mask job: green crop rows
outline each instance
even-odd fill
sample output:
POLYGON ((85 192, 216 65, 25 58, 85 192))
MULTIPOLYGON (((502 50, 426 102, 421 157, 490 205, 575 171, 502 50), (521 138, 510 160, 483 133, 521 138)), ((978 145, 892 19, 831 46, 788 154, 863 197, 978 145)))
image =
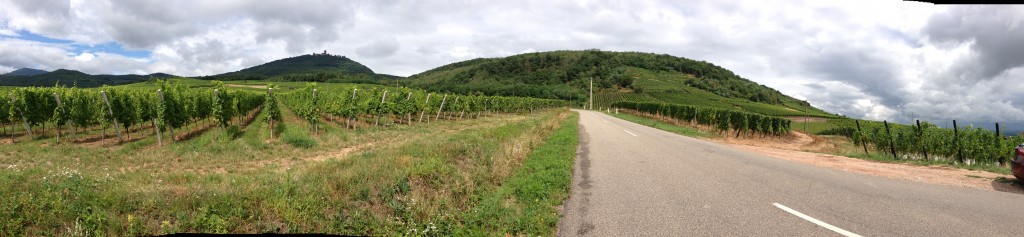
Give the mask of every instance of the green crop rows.
POLYGON ((713 126, 720 132, 734 131, 738 135, 745 133, 752 134, 773 135, 777 136, 789 133, 790 129, 790 120, 783 118, 739 111, 713 108, 708 108, 685 105, 658 103, 616 102, 612 106, 619 108, 629 109, 652 114, 658 114, 693 123, 702 125, 713 126))

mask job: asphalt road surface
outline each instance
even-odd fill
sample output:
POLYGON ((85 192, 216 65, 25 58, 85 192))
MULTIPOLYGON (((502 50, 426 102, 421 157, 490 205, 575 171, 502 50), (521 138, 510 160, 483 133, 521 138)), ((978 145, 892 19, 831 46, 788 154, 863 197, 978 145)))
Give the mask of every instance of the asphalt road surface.
POLYGON ((674 134, 619 119, 593 111, 578 111, 580 115, 580 148, 574 171, 572 191, 559 224, 558 236, 884 236, 1024 236, 1024 195, 919 183, 846 172, 768 157, 710 142, 674 134))

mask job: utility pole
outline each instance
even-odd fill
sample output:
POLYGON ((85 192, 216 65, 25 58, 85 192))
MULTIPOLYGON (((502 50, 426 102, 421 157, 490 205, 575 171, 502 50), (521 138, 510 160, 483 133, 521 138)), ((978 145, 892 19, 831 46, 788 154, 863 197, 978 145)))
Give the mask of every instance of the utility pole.
POLYGON ((591 76, 590 81, 589 100, 589 109, 592 110, 593 110, 593 81, 591 76))

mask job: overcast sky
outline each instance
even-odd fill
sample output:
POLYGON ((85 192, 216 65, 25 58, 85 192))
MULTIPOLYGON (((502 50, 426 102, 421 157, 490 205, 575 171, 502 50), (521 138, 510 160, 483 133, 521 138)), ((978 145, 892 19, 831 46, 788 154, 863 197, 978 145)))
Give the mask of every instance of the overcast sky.
POLYGON ((64 68, 95 74, 146 74, 160 72, 186 76, 212 75, 237 70, 282 58, 321 51, 348 56, 379 73, 407 76, 445 64, 480 57, 502 57, 526 52, 592 49, 661 53, 713 62, 751 80, 769 86, 831 112, 858 118, 905 121, 920 117, 946 127, 951 119, 991 127, 994 121, 1024 129, 1024 39, 1024 6, 938 6, 926 3, 891 1, 625 1, 279 1, 218 1, 0 0, 0 74, 24 67, 52 70, 64 68))

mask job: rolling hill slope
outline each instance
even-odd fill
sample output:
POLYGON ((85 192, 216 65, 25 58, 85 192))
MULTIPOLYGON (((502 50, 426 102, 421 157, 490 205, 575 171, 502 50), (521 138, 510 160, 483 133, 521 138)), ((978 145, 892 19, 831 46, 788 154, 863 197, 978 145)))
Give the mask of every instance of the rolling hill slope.
POLYGON ((343 56, 324 54, 310 54, 281 59, 237 71, 210 76, 199 77, 200 79, 229 81, 234 80, 262 80, 285 81, 317 81, 321 82, 328 81, 358 82, 373 83, 378 80, 397 79, 401 77, 375 73, 369 68, 353 60, 343 56))
POLYGON ((29 68, 21 68, 14 71, 7 73, 6 73, 1 76, 31 76, 35 75, 44 74, 48 72, 48 71, 41 70, 29 68))
POLYGON ((18 75, 0 75, 0 86, 49 86, 60 85, 69 87, 73 86, 82 87, 98 87, 104 85, 117 85, 126 84, 144 81, 151 78, 168 78, 177 76, 163 73, 156 73, 148 75, 137 75, 133 74, 123 75, 91 75, 79 71, 62 69, 40 74, 18 75))
POLYGON ((833 115, 811 106, 806 102, 787 96, 776 90, 741 77, 726 69, 707 62, 661 54, 630 52, 612 52, 593 50, 580 51, 560 51, 520 54, 503 58, 483 58, 454 63, 426 71, 409 77, 408 85, 439 91, 448 91, 462 93, 481 93, 491 95, 510 95, 573 100, 582 103, 587 99, 587 89, 592 77, 595 91, 595 107, 602 108, 620 100, 651 101, 736 109, 772 115, 833 117, 833 115))

